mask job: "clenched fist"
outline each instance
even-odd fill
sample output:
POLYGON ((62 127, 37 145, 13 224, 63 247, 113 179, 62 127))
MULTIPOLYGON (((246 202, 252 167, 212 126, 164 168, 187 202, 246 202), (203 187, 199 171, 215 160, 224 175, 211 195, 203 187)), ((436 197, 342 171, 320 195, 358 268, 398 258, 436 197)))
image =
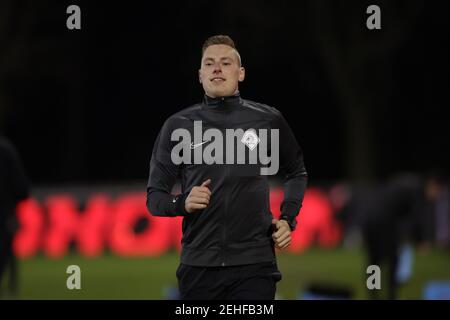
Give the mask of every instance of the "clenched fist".
POLYGON ((208 179, 202 183, 201 186, 196 186, 192 188, 188 196, 185 201, 185 209, 188 213, 192 213, 198 210, 203 209, 207 207, 209 203, 211 195, 211 192, 208 187, 211 182, 211 179, 208 179))
POLYGON ((291 243, 291 230, 288 223, 284 220, 281 220, 273 219, 272 222, 276 230, 272 235, 272 237, 275 243, 276 248, 279 249, 284 249, 288 247, 291 243))

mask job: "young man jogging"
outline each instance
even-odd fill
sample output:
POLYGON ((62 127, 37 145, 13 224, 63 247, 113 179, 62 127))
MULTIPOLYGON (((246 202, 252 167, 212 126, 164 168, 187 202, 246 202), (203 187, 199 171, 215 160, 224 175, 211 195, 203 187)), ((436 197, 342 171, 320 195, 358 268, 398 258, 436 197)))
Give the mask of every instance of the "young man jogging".
POLYGON ((164 124, 153 147, 147 191, 147 206, 151 214, 164 217, 183 216, 182 228, 183 232, 181 262, 176 272, 182 299, 274 299, 277 281, 281 280, 281 274, 277 268, 275 248, 284 249, 289 246, 306 187, 307 175, 301 150, 289 126, 279 111, 269 106, 240 98, 238 84, 244 80, 245 70, 241 64, 241 59, 232 39, 227 36, 218 35, 208 38, 203 46, 199 80, 205 92, 204 100, 171 116, 164 124), (270 211, 268 176, 277 174, 279 170, 284 176, 284 199, 282 203, 280 220, 274 219, 270 211), (175 195, 171 193, 177 177, 180 177, 182 193, 175 195))

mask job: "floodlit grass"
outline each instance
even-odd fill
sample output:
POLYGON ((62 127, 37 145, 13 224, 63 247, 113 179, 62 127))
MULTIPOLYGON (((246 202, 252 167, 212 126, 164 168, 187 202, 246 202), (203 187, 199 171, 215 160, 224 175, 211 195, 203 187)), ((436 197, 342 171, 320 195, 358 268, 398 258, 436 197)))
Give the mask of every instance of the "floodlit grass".
MULTIPOLYGON (((175 271, 178 265, 179 259, 178 253, 173 252, 156 258, 124 258, 106 254, 97 258, 88 259, 76 254, 70 254, 61 259, 51 259, 40 255, 32 258, 19 261, 19 296, 1 296, 7 299, 165 299, 165 288, 176 287, 175 271), (78 265, 81 269, 81 290, 67 290, 66 281, 69 275, 65 271, 69 265, 78 265)), ((331 249, 333 250, 312 249, 304 253, 297 255, 284 253, 278 255, 279 268, 283 275, 283 279, 278 285, 277 296, 282 299, 296 299, 301 291, 311 284, 320 284, 332 287, 341 287, 351 290, 353 299, 367 299, 365 270, 366 266, 364 254, 359 250, 331 249)), ((400 299, 422 299, 424 285, 429 281, 436 280, 450 280, 450 255, 442 252, 435 251, 425 254, 415 254, 413 278, 400 289, 400 299)), ((5 283, 1 286, 4 292, 5 283)))

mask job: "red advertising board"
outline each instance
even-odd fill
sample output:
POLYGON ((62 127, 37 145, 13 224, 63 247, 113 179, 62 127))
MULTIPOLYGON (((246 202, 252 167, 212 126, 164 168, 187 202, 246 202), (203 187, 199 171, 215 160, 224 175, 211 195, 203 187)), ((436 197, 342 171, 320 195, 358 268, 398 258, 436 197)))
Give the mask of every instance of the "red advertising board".
MULTIPOLYGON (((64 256, 70 249, 73 243, 78 252, 87 257, 92 257, 100 255, 107 249, 115 254, 123 256, 154 256, 163 254, 172 249, 181 250, 181 217, 169 218, 152 216, 146 209, 146 193, 134 193, 126 192, 112 198, 109 194, 94 193, 88 197, 81 211, 81 205, 73 194, 52 194, 47 196, 41 201, 31 198, 19 204, 17 211, 20 227, 14 239, 14 250, 17 256, 24 258, 33 256, 40 251, 50 257, 56 258, 64 256), (146 228, 139 232, 135 231, 136 222, 146 220, 146 228)), ((334 217, 334 213, 330 201, 324 192, 316 188, 309 188, 306 193, 301 212, 298 218, 298 227, 292 235, 292 244, 286 251, 296 253, 304 251, 313 244, 324 247, 332 247, 337 245, 341 239, 341 229, 334 217)), ((275 218, 280 214, 279 208, 284 195, 281 188, 273 188, 270 196, 271 210, 275 218)))

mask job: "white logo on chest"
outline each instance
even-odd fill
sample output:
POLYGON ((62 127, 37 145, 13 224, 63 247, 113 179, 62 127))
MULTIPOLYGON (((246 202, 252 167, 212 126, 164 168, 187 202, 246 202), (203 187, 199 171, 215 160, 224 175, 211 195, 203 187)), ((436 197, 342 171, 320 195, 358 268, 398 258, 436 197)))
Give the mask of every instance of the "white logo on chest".
POLYGON ((255 131, 256 130, 250 129, 246 131, 245 131, 243 136, 241 140, 241 142, 245 144, 250 150, 252 150, 257 146, 260 141, 255 131))

